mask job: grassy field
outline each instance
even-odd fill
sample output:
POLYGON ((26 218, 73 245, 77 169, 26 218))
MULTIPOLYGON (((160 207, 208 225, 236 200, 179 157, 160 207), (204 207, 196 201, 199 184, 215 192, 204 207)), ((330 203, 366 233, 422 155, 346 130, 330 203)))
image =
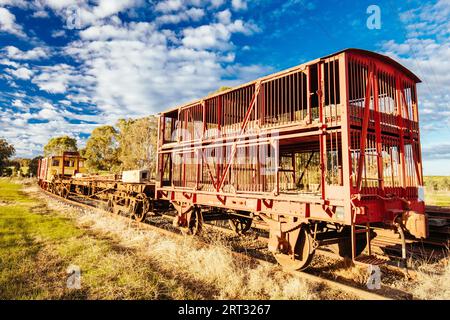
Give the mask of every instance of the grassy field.
MULTIPOLYGON (((279 266, 256 265, 246 260, 237 259, 222 238, 213 239, 215 246, 202 247, 191 237, 180 239, 166 236, 155 231, 139 229, 126 220, 114 218, 92 210, 79 210, 43 196, 34 183, 19 183, 0 177, 0 299, 309 299, 355 299, 347 294, 326 287, 308 282, 283 272, 279 266), (81 268, 81 289, 67 289, 67 269, 71 264, 81 268)), ((441 265, 440 271, 433 267, 431 271, 422 272, 419 282, 404 282, 403 276, 396 286, 410 290, 423 299, 450 299, 450 266, 441 265)), ((367 270, 360 266, 343 269, 343 264, 320 259, 316 257, 312 265, 325 273, 345 277, 364 284, 367 276, 367 270)))
POLYGON ((320 287, 315 288, 299 278, 285 274, 279 267, 251 266, 249 262, 239 261, 234 258, 230 250, 221 244, 210 248, 199 248, 193 239, 178 240, 150 231, 139 230, 123 220, 117 220, 90 210, 78 210, 42 196, 35 184, 24 186, 2 177, 0 183, 0 299, 319 299, 323 298, 340 299, 349 297, 344 294, 320 287), (71 264, 81 268, 81 289, 67 289, 66 284, 68 276, 66 271, 71 264))
POLYGON ((132 298, 147 299, 169 299, 198 298, 198 296, 186 288, 156 272, 130 250, 123 248, 112 239, 99 236, 86 229, 80 228, 72 219, 64 217, 47 208, 45 204, 24 194, 21 190, 22 186, 0 178, 0 299, 128 299, 132 298), (67 275, 65 270, 72 264, 80 267, 82 271, 82 290, 66 288, 67 275))
POLYGON ((450 206, 450 177, 446 176, 424 176, 424 183, 426 187, 425 194, 425 202, 427 205, 444 206, 450 206))

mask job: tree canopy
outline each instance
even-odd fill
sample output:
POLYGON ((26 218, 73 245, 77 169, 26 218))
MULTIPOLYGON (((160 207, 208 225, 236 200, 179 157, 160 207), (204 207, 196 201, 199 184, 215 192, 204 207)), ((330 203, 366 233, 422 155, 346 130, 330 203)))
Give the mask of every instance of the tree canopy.
POLYGON ((86 165, 89 171, 96 172, 105 170, 110 171, 118 171, 120 164, 118 157, 119 150, 118 149, 118 141, 117 143, 118 134, 115 128, 111 126, 106 125, 95 128, 87 141, 86 146, 81 152, 82 156, 86 158, 86 165))
POLYGON ((209 95, 213 95, 213 94, 217 93, 231 89, 232 89, 232 87, 226 86, 221 86, 221 87, 214 91, 210 93, 209 94, 209 95))
POLYGON ((76 139, 68 136, 64 136, 56 137, 50 139, 46 145, 44 147, 44 156, 54 156, 61 155, 64 153, 62 152, 70 151, 74 151, 72 152, 78 151, 76 139))
POLYGON ((5 161, 15 154, 15 149, 13 145, 8 143, 5 139, 1 138, 0 139, 0 168, 4 165, 5 161))
POLYGON ((37 176, 38 172, 38 164, 40 159, 42 159, 42 156, 37 156, 30 161, 29 166, 29 171, 33 176, 37 176))
POLYGON ((119 160, 121 161, 123 170, 145 168, 153 172, 155 168, 156 159, 157 129, 157 118, 153 116, 137 119, 121 119, 116 123, 119 130, 118 140, 119 144, 119 160))

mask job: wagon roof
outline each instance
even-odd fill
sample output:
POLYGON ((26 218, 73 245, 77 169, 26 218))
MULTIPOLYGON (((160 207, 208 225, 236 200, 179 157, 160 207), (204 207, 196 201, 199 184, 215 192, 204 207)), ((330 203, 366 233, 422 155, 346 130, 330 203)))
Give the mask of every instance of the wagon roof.
POLYGON ((248 86, 258 81, 262 81, 274 77, 279 76, 285 73, 288 73, 297 69, 302 69, 309 65, 313 64, 325 59, 338 55, 342 53, 354 53, 372 57, 388 64, 392 66, 401 71, 408 76, 417 83, 420 83, 421 81, 414 73, 398 62, 391 58, 385 55, 380 54, 375 52, 362 49, 354 48, 348 48, 343 50, 333 53, 323 57, 312 60, 290 68, 282 70, 278 72, 264 76, 240 85, 230 88, 230 89, 211 94, 209 95, 181 105, 167 109, 159 113, 159 115, 169 113, 178 110, 178 109, 194 105, 205 99, 209 99, 216 96, 225 94, 240 88, 248 86))
POLYGON ((420 83, 421 81, 414 73, 404 66, 395 60, 391 58, 388 56, 380 54, 375 52, 362 49, 352 48, 348 48, 329 55, 321 58, 321 59, 325 59, 339 54, 344 52, 348 52, 359 53, 359 54, 372 57, 382 61, 400 70, 407 75, 417 83, 420 83))

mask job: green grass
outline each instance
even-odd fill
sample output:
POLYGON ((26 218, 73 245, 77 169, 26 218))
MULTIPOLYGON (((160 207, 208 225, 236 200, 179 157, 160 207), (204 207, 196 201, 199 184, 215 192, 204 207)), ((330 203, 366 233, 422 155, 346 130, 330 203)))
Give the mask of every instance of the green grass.
POLYGON ((450 176, 424 176, 424 183, 426 187, 425 196, 425 202, 427 205, 444 206, 450 206, 450 176))
POLYGON ((78 225, 75 221, 48 209, 42 201, 35 198, 31 198, 21 191, 22 186, 7 179, 0 179, 0 299, 183 299, 196 298, 188 288, 184 288, 176 281, 160 274, 151 268, 151 261, 147 261, 129 249, 123 248, 112 238, 106 238, 78 225), (81 289, 67 289, 66 284, 67 278, 66 269, 71 264, 80 266, 82 274, 81 289))
POLYGON ((426 190, 425 197, 425 202, 427 205, 442 206, 449 207, 450 205, 450 191, 432 191, 426 190))

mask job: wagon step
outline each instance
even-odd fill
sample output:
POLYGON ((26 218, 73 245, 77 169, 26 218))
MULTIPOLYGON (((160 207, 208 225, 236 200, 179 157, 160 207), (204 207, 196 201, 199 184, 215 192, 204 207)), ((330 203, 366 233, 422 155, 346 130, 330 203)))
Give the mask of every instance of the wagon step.
POLYGON ((353 260, 355 264, 360 265, 379 265, 386 264, 388 261, 388 259, 384 259, 373 255, 360 255, 353 260))

